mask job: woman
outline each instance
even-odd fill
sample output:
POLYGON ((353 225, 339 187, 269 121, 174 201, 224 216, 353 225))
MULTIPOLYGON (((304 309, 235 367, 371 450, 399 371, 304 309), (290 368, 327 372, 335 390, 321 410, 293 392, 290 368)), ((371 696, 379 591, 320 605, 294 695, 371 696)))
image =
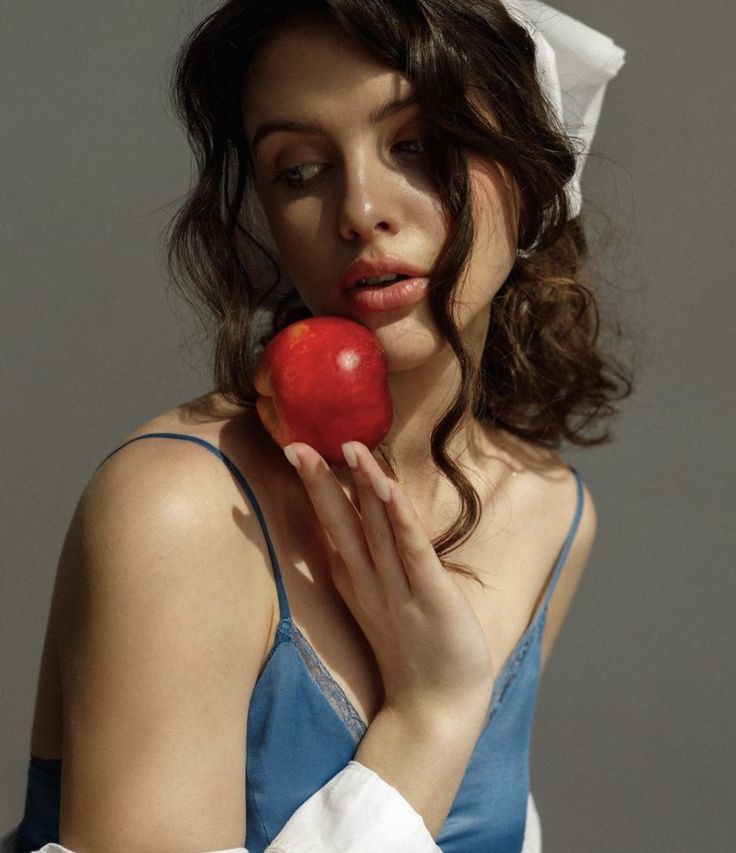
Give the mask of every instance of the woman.
MULTIPOLYGON (((549 75, 556 55, 518 8, 494 0, 327 2, 230 0, 203 22, 184 45, 177 70, 176 98, 199 160, 199 180, 175 222, 169 253, 175 278, 216 320, 215 390, 140 425, 95 471, 80 500, 62 551, 41 668, 26 808, 14 849, 113 851, 314 850, 539 851, 539 823, 529 791, 528 748, 537 685, 590 552, 595 532, 595 505, 577 473, 555 450, 562 440, 594 445, 608 436, 584 437, 582 427, 613 412, 611 401, 630 392, 630 380, 614 360, 599 353, 597 304, 586 284, 578 181, 584 153, 566 133, 549 75), (311 314, 354 318, 375 332, 386 353, 395 419, 377 456, 355 441, 343 446, 347 466, 330 469, 314 448, 296 442, 282 452, 258 421, 252 377, 259 349, 284 325, 311 314), (369 279, 390 275, 415 278, 412 298, 393 301, 369 279)), ((595 83, 598 109, 610 66, 595 83)))

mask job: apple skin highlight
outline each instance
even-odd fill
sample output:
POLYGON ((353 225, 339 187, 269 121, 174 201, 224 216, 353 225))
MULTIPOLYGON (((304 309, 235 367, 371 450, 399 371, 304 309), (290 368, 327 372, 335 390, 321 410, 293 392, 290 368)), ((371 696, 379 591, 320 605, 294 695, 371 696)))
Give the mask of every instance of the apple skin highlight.
POLYGON ((295 441, 308 443, 333 467, 346 465, 340 445, 348 441, 359 441, 374 451, 388 432, 392 423, 393 409, 388 385, 386 357, 379 340, 373 332, 356 321, 334 316, 321 316, 298 321, 288 326, 273 338, 262 352, 254 373, 254 385, 259 395, 255 406, 264 427, 281 448, 295 441))

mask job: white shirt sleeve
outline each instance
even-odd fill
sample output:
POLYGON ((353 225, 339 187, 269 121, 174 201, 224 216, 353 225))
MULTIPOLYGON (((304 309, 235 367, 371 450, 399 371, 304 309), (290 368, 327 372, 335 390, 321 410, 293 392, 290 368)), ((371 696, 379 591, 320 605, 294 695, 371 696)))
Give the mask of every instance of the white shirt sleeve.
MULTIPOLYGON (((265 853, 362 853, 379 850, 385 853, 441 853, 421 817, 401 794, 372 770, 357 762, 351 760, 347 766, 302 804, 294 813, 267 849, 265 853)), ((59 844, 51 843, 32 853, 75 853, 59 844)), ((207 853, 248 853, 245 847, 207 853)))
POLYGON ((384 853, 441 853, 421 817, 401 794, 372 770, 355 761, 350 761, 348 765, 300 806, 294 813, 265 853, 365 853, 379 850, 384 853))
POLYGON ((541 824, 538 812, 532 795, 530 791, 527 801, 527 814, 525 828, 525 833, 521 853, 541 853, 542 849, 542 839, 541 824))

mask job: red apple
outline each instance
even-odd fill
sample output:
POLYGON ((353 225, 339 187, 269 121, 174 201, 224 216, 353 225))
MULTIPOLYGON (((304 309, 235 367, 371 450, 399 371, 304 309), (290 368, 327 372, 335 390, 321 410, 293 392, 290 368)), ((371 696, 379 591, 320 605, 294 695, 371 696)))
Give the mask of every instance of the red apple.
POLYGON ((389 431, 393 414, 387 379, 386 357, 378 338, 371 330, 355 321, 335 316, 318 316, 293 323, 276 335, 263 350, 254 374, 254 384, 259 395, 256 405, 262 424, 281 448, 297 440, 309 444, 331 465, 340 466, 345 464, 340 444, 355 439, 374 450, 389 431))

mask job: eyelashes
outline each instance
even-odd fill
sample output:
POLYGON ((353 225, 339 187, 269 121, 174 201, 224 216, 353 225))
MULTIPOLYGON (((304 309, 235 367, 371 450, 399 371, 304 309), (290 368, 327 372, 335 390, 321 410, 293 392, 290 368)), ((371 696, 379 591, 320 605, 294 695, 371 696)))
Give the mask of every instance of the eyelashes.
POLYGON ((273 180, 276 182, 282 182, 291 187, 298 187, 307 184, 317 176, 313 175, 311 179, 303 177, 303 171, 326 165, 318 163, 308 163, 288 168, 278 173, 273 180))
POLYGON ((425 138, 418 138, 405 141, 406 142, 397 143, 398 145, 409 146, 418 146, 420 150, 407 151, 406 153, 410 154, 421 155, 426 153, 426 147, 427 143, 425 138))
MULTIPOLYGON (((282 183, 292 189, 298 189, 314 184, 324 172, 332 166, 328 163, 311 162, 297 165, 281 171, 271 180, 276 183, 282 183)), ((422 138, 404 140, 393 146, 394 150, 400 148, 405 156, 415 159, 424 157, 426 153, 426 139, 422 138)))

